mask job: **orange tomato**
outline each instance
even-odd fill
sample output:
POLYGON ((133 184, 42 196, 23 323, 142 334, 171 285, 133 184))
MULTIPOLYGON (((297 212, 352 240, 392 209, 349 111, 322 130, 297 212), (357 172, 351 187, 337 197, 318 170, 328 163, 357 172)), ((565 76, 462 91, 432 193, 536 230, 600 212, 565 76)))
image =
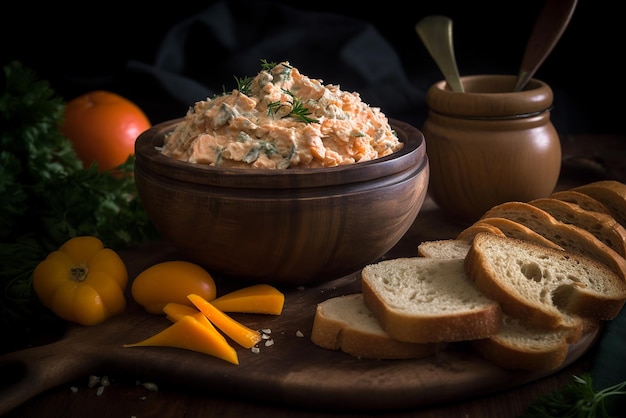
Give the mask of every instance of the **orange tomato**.
POLYGON ((77 97, 69 101, 66 106, 61 131, 72 143, 74 148, 84 167, 88 167, 93 163, 97 163, 100 172, 112 169, 124 163, 134 152, 135 140, 141 133, 152 126, 144 111, 131 101, 115 93, 104 91, 93 91, 77 97))

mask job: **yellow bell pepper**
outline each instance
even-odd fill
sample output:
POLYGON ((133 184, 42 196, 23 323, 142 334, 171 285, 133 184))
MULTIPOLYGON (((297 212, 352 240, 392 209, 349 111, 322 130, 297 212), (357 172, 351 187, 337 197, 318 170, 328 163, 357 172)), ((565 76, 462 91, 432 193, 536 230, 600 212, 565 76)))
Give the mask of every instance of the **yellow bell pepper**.
POLYGON ((251 348, 261 340, 262 336, 260 332, 252 329, 238 322, 212 305, 211 302, 196 294, 190 294, 188 297, 198 310, 202 312, 213 324, 241 346, 247 348, 251 348))
POLYGON ((213 306, 223 312, 238 312, 279 315, 282 313, 285 298, 284 294, 274 287, 267 284, 256 284, 244 288, 238 289, 223 295, 216 299, 210 301, 213 306))
POLYGON ((42 303, 60 317, 66 320, 88 326, 102 323, 107 319, 122 312, 126 305, 125 291, 128 281, 128 273, 124 263, 116 252, 104 246, 98 238, 90 236, 72 237, 57 250, 50 253, 33 271, 33 287, 42 303))
POLYGON ((239 364, 238 356, 235 350, 201 312, 196 315, 184 315, 177 320, 174 324, 166 328, 160 332, 142 341, 131 344, 124 344, 123 347, 132 347, 151 346, 180 348, 195 351, 220 358, 236 365, 239 364))

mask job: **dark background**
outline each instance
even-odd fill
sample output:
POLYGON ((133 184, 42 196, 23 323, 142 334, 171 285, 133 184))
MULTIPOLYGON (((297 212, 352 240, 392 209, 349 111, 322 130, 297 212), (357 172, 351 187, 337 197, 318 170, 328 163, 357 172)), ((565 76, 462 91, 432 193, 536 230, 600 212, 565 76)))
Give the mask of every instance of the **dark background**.
MULTIPOLYGON (((388 116, 408 121, 420 127, 426 115, 424 95, 428 87, 442 77, 414 30, 415 22, 430 14, 445 14, 454 20, 453 32, 458 64, 462 75, 485 73, 517 74, 527 39, 544 1, 534 0, 522 2, 496 1, 386 1, 377 3, 328 1, 300 2, 275 0, 267 2, 230 1, 222 3, 230 10, 232 21, 224 21, 225 28, 208 30, 197 24, 186 26, 186 39, 180 31, 175 37, 171 29, 199 15, 204 15, 220 1, 159 3, 147 8, 107 2, 90 3, 89 7, 69 7, 49 2, 41 7, 22 1, 3 13, 5 24, 1 25, 3 63, 15 58, 35 70, 39 77, 50 81, 55 91, 67 100, 93 89, 104 88, 123 94, 142 106, 153 123, 184 115, 188 106, 210 94, 234 87, 233 76, 254 75, 259 68, 259 59, 288 60, 308 76, 341 86, 342 90, 359 91, 366 103, 381 107, 388 116), (397 56, 397 61, 384 61, 390 73, 379 78, 358 75, 370 69, 340 57, 341 46, 361 30, 373 29, 397 56), (161 71, 165 62, 159 55, 166 48, 172 48, 172 39, 180 41, 177 53, 185 62, 167 67, 167 71, 193 81, 194 93, 181 93, 188 85, 163 88, 172 81, 154 75, 153 70, 161 71)), ((561 40, 535 76, 551 85, 555 95, 552 120, 560 133, 624 133, 624 89, 622 61, 625 23, 617 9, 618 2, 580 0, 570 23, 561 40)), ((360 54, 379 54, 376 44, 362 50, 360 54)), ((387 70, 373 68, 371 73, 387 70)))

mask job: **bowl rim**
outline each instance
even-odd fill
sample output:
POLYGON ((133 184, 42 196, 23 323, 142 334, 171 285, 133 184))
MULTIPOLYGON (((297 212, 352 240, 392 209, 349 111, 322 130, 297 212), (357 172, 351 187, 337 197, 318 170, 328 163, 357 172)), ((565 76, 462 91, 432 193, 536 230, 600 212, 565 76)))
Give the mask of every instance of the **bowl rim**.
POLYGON ((424 136, 420 130, 405 122, 389 118, 390 125, 404 145, 401 149, 389 155, 372 160, 333 167, 315 168, 300 168, 278 169, 218 167, 181 161, 162 154, 159 149, 163 144, 163 137, 185 118, 178 118, 157 124, 140 134, 135 143, 135 171, 142 171, 151 175, 192 184, 221 187, 252 188, 290 188, 315 187, 363 182, 393 175, 421 164, 426 157, 426 145, 424 136))

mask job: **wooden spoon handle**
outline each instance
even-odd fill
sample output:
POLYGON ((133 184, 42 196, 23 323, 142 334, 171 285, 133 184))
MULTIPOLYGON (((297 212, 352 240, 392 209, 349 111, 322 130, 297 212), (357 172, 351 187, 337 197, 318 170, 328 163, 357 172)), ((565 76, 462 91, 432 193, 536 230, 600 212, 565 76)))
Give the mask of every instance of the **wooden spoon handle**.
POLYGON ((439 68, 452 91, 459 92, 463 92, 464 88, 461 82, 456 61, 453 44, 452 24, 452 20, 445 16, 435 15, 423 18, 416 24, 415 29, 431 56, 439 68))
POLYGON ((547 0, 535 24, 528 42, 526 48, 521 64, 517 82, 514 91, 521 91, 532 77, 550 53, 562 35, 570 20, 578 0, 547 0))

